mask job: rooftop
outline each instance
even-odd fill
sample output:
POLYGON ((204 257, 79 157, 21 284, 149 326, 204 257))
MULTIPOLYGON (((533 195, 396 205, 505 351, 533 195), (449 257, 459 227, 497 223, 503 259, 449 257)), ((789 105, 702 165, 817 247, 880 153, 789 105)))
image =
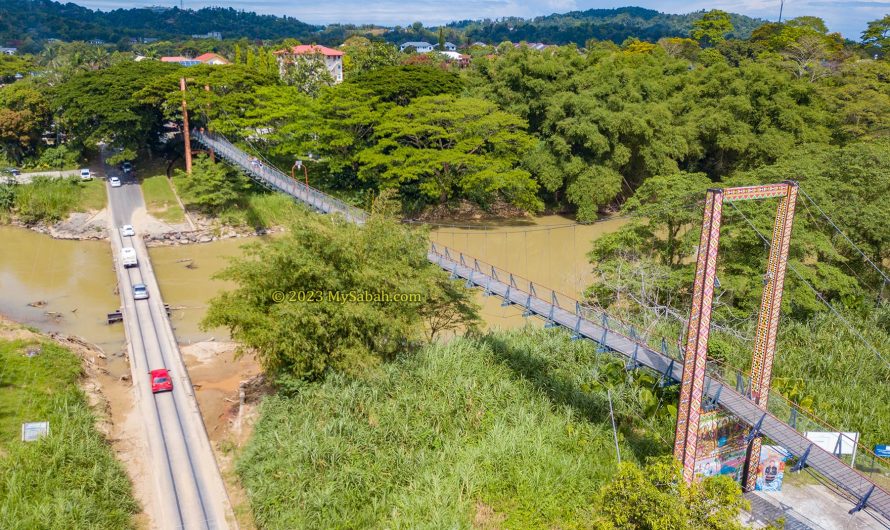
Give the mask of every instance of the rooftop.
POLYGON ((312 45, 300 45, 292 47, 290 50, 279 50, 274 52, 274 54, 283 54, 288 53, 296 55, 313 55, 318 54, 330 57, 333 56, 343 56, 345 52, 319 45, 312 45))

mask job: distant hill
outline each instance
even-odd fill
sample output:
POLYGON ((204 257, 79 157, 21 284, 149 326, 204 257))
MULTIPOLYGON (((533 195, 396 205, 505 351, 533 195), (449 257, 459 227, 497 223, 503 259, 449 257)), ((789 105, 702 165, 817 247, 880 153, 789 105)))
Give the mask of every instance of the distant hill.
POLYGON ((291 37, 306 39, 324 28, 304 23, 293 18, 259 14, 227 8, 204 8, 197 10, 173 8, 168 9, 152 8, 119 9, 105 12, 92 10, 72 3, 63 4, 47 0, 1 0, 0 5, 0 42, 23 41, 41 41, 52 37, 67 41, 100 39, 111 44, 123 39, 147 37, 166 39, 183 39, 195 34, 205 34, 209 32, 220 32, 224 38, 277 39, 291 37))
MULTIPOLYGON (((513 18, 479 21, 464 21, 452 23, 449 27, 463 31, 470 40, 498 43, 506 40, 513 41, 543 42, 550 44, 564 44, 575 43, 581 46, 590 38, 620 43, 630 37, 653 41, 663 37, 684 37, 688 35, 694 21, 702 17, 704 11, 682 15, 668 14, 640 7, 624 7, 612 9, 594 9, 557 14, 529 19, 513 18)), ((731 36, 738 38, 748 38, 753 30, 768 21, 731 13, 732 22, 735 30, 731 36)))
MULTIPOLYGON (((335 24, 324 26, 308 24, 287 16, 264 15, 227 8, 212 7, 195 10, 174 8, 139 8, 96 11, 70 3, 64 4, 48 0, 1 0, 0 5, 0 45, 15 45, 29 51, 38 50, 42 42, 52 38, 68 41, 78 40, 87 41, 98 39, 110 44, 134 38, 156 38, 166 40, 185 40, 196 34, 219 32, 225 40, 242 38, 270 40, 290 38, 330 45, 339 44, 352 33, 379 36, 382 30, 374 27, 335 24)), ((666 36, 687 36, 695 20, 701 17, 703 12, 681 15, 673 15, 637 7, 626 7, 614 9, 593 9, 526 19, 515 17, 494 20, 466 20, 446 25, 448 37, 456 42, 482 41, 496 44, 506 40, 561 44, 576 43, 581 47, 589 39, 610 40, 619 43, 630 37, 653 41, 666 36)), ((408 28, 383 33, 385 39, 394 42, 409 40, 435 40, 436 33, 427 28, 408 28)), ((765 21, 733 14, 734 36, 744 38, 765 21)))

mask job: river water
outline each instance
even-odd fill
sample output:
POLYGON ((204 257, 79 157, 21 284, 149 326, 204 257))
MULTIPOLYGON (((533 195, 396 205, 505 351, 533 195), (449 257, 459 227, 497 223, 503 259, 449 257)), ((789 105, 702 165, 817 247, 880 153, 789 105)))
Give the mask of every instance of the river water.
MULTIPOLYGON (((0 226, 0 312, 17 321, 48 331, 56 331, 79 336, 109 352, 116 352, 125 348, 123 326, 105 324, 106 313, 116 310, 120 306, 109 244, 103 241, 64 241, 17 227, 0 226)), ((622 226, 625 220, 610 220, 590 225, 575 225, 571 219, 559 216, 543 216, 532 221, 458 227, 440 226, 432 230, 430 239, 438 245, 443 245, 572 296, 577 296, 590 281, 592 272, 585 256, 593 240, 622 226)), ((229 257, 242 254, 241 245, 259 238, 225 240, 204 244, 151 248, 150 253, 165 301, 174 308, 172 320, 179 341, 186 344, 210 338, 225 339, 229 336, 224 329, 200 330, 199 324, 209 301, 216 293, 232 286, 212 277, 227 264, 229 257)), ((478 299, 483 308, 482 315, 489 328, 509 328, 523 325, 525 321, 516 307, 501 307, 499 300, 479 295, 478 299)))

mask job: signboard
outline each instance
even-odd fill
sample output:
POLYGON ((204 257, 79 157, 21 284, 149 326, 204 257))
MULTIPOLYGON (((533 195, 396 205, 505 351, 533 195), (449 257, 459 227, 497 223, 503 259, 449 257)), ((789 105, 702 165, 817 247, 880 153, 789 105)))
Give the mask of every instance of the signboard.
POLYGON ((877 457, 890 458, 890 445, 874 445, 874 452, 877 457))
POLYGON ((22 441, 27 442, 35 441, 40 438, 49 434, 49 422, 29 422, 22 424, 22 441))
POLYGON ((837 455, 853 455, 859 438, 859 432, 827 432, 809 431, 805 433, 806 438, 821 448, 830 453, 837 455))
POLYGON ((699 434, 696 457, 695 474, 699 479, 720 474, 730 476, 737 481, 741 480, 746 453, 747 446, 744 440, 746 429, 744 425, 720 408, 710 412, 702 413, 699 426, 699 434))
POLYGON ((773 446, 765 445, 761 447, 760 458, 760 463, 758 467, 755 488, 756 491, 764 491, 777 492, 781 491, 784 476, 785 464, 789 453, 779 446, 773 446))

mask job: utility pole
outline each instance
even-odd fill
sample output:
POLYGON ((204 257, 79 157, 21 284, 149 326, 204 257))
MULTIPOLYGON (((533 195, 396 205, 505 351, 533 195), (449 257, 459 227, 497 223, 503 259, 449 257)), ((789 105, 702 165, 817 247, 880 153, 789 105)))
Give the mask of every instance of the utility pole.
POLYGON ((192 171, 192 158, 190 142, 189 124, 188 119, 187 106, 185 94, 186 92, 185 78, 180 78, 180 87, 183 94, 182 106, 183 120, 183 133, 186 170, 187 174, 190 175, 192 171))
POLYGON ((782 22, 783 10, 784 4, 784 0, 780 0, 780 9, 778 21, 780 23, 782 22))

